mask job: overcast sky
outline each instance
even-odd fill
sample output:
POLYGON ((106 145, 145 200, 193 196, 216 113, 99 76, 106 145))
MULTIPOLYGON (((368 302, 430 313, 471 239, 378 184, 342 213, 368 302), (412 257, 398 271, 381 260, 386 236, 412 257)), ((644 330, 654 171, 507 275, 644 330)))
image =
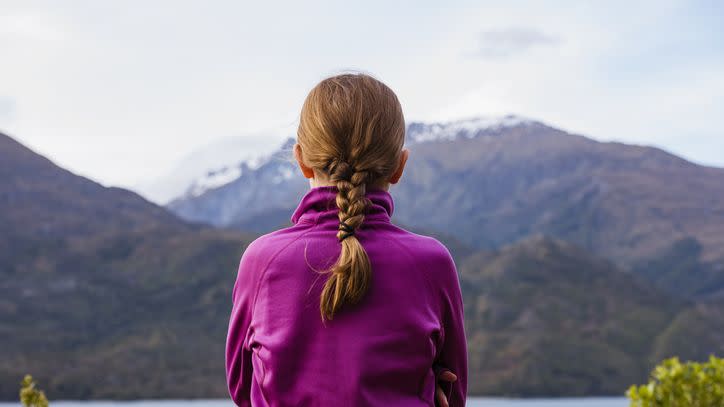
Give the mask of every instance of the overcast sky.
POLYGON ((299 109, 308 90, 322 78, 349 68, 366 71, 386 82, 399 95, 408 120, 446 120, 476 115, 519 114, 601 140, 614 140, 659 146, 699 163, 724 166, 724 3, 717 1, 538 1, 404 1, 326 2, 312 1, 264 2, 220 1, 0 1, 0 129, 71 170, 109 185, 132 187, 149 178, 161 177, 188 153, 216 139, 261 132, 292 136, 299 109))

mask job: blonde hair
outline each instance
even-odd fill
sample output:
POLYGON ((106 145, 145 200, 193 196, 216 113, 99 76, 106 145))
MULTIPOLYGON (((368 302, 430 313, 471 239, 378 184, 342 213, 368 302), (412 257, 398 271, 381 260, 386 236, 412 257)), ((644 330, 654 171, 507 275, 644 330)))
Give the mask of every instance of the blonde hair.
POLYGON ((369 286, 371 275, 371 267, 367 253, 354 233, 363 222, 370 200, 365 196, 367 187, 386 183, 398 168, 404 143, 405 123, 401 105, 395 93, 382 82, 365 73, 346 73, 324 79, 311 90, 305 100, 301 111, 297 141, 302 148, 304 164, 327 175, 337 188, 336 203, 339 209, 340 228, 336 235, 341 244, 341 252, 335 264, 328 270, 330 274, 324 286, 320 301, 320 312, 323 320, 331 320, 337 311, 345 304, 356 304, 362 299, 369 286))

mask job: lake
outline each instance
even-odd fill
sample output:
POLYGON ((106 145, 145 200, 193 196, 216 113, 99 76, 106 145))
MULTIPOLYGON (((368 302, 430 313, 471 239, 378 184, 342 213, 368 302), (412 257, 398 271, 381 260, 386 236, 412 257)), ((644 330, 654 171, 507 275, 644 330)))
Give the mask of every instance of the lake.
MULTIPOLYGON (((490 398, 472 398, 468 400, 467 407, 474 407, 598 407, 628 407, 628 402, 626 398, 614 397, 616 398, 573 398, 551 399, 512 399, 490 398)), ((173 406, 188 407, 234 407, 231 402, 224 400, 199 400, 195 401, 181 400, 168 400, 166 401, 126 401, 122 402, 112 401, 90 401, 86 402, 72 401, 51 401, 50 406, 71 407, 169 407, 173 406)), ((19 407, 19 403, 0 402, 0 407, 19 407)))

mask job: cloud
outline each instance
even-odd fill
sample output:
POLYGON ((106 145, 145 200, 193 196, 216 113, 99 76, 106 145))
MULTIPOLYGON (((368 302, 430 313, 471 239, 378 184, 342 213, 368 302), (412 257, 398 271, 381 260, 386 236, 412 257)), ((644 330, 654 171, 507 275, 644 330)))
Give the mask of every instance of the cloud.
POLYGON ((108 185, 134 186, 144 179, 169 172, 185 155, 216 139, 263 130, 277 123, 295 121, 307 92, 322 78, 347 66, 371 72, 397 92, 408 120, 454 119, 462 116, 516 113, 595 137, 661 145, 694 158, 724 164, 712 140, 724 131, 719 119, 724 90, 715 80, 724 69, 722 27, 715 12, 676 0, 633 2, 583 2, 578 8, 564 2, 452 2, 442 10, 426 3, 414 8, 371 0, 390 12, 379 15, 377 5, 362 8, 354 19, 346 18, 348 7, 325 7, 323 15, 306 3, 288 2, 281 8, 260 1, 251 8, 233 0, 219 0, 213 8, 198 2, 161 1, 151 2, 48 2, 38 7, 25 0, 4 0, 0 17, 0 47, 4 63, 0 65, 0 127, 67 168, 108 185), (364 36, 357 35, 368 28, 371 21, 376 27, 364 36), (697 144, 702 148, 687 150, 685 146, 697 144))
POLYGON ((553 46, 560 43, 560 39, 533 28, 515 27, 484 31, 479 34, 476 56, 491 58, 506 58, 517 54, 521 54, 533 48, 544 46, 553 46))

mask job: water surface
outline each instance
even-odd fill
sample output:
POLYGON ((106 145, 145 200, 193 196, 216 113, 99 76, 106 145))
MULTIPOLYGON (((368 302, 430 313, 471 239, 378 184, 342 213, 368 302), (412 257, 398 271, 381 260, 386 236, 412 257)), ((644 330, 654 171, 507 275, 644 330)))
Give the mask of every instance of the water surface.
MULTIPOLYGON (((550 399, 514 399, 492 398, 470 398, 467 403, 467 407, 629 407, 627 398, 572 398, 550 399)), ((234 407, 232 402, 225 400, 165 400, 161 401, 51 401, 50 407, 58 407, 173 407, 234 407)), ((0 407, 19 407, 21 403, 0 402, 0 407)))

